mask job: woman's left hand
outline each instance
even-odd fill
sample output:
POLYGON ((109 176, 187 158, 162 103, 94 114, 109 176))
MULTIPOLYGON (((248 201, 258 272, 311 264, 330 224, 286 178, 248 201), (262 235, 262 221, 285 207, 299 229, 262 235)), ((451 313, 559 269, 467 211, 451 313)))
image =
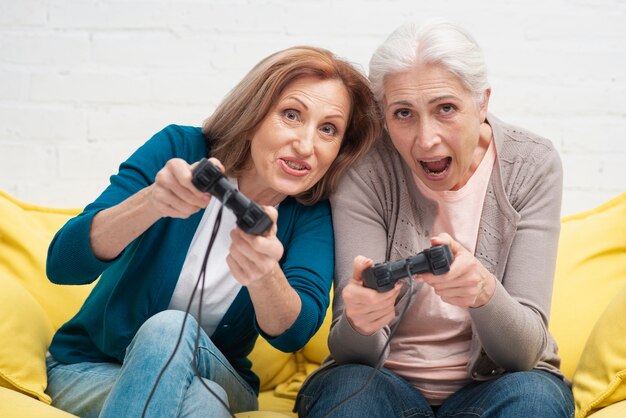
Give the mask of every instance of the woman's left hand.
POLYGON ((434 275, 430 273, 416 275, 415 279, 425 282, 434 288, 435 292, 445 302, 456 306, 477 308, 489 302, 496 289, 496 279, 471 253, 449 235, 444 233, 431 238, 432 245, 449 245, 454 258, 449 271, 442 275, 434 275))
POLYGON ((264 235, 259 236, 245 233, 240 228, 234 228, 231 232, 230 236, 232 241, 229 254, 226 261, 233 275, 242 285, 247 286, 253 285, 259 283, 265 278, 272 277, 280 271, 279 261, 283 254, 284 250, 282 243, 278 240, 276 233, 277 229, 276 222, 278 215, 277 209, 272 206, 263 206, 264 211, 268 214, 273 223, 269 231, 264 235))

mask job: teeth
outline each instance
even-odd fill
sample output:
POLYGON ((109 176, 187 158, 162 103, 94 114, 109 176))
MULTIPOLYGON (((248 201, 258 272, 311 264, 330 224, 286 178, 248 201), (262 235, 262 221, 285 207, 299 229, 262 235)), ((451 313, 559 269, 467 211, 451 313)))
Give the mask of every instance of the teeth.
POLYGON ((306 167, 302 165, 296 163, 292 161, 289 161, 285 160, 285 162, 290 168, 298 170, 304 170, 306 167))

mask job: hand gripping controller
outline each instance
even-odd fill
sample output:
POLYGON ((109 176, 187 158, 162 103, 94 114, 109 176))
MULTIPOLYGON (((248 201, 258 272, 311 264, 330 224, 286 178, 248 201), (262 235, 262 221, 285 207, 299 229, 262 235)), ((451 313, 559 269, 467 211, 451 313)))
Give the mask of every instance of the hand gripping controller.
POLYGON ((235 214, 237 219, 236 223, 238 227, 248 234, 261 235, 267 231, 272 225, 272 221, 259 205, 249 199, 232 185, 216 166, 211 163, 208 159, 203 158, 194 169, 192 175, 192 182, 197 189, 204 192, 207 192, 216 197, 228 208, 235 214))
POLYGON ((452 254, 448 245, 437 245, 405 259, 391 262, 378 263, 364 270, 362 275, 364 286, 382 292, 386 292, 392 290, 396 282, 402 278, 407 277, 407 267, 411 275, 430 272, 436 275, 440 275, 449 271, 453 258, 452 254))

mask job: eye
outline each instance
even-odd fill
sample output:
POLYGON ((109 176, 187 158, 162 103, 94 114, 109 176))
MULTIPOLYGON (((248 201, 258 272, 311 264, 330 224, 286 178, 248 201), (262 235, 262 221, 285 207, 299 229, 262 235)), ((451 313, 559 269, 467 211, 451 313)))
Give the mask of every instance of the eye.
POLYGON ((287 109, 283 111, 283 116, 287 119, 291 121, 295 121, 299 120, 299 114, 296 110, 292 109, 287 109))
POLYGON ((454 106, 450 104, 442 104, 444 105, 440 106, 440 112, 444 114, 449 114, 453 113, 456 109, 455 106, 454 106))
POLYGON ((321 127, 321 131, 326 135, 333 135, 337 134, 337 128, 332 124, 326 124, 321 127))
POLYGON ((403 120, 410 118, 412 115, 411 111, 408 109, 397 109, 393 114, 394 118, 398 119, 403 120))

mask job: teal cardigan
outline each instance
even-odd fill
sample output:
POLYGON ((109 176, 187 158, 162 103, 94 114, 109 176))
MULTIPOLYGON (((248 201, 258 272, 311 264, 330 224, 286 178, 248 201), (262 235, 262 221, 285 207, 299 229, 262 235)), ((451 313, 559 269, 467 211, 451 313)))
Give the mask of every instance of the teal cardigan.
MULTIPOLYGON (((49 351, 56 360, 65 363, 92 362, 123 362, 125 350, 139 328, 150 316, 167 309, 189 247, 203 214, 203 210, 186 219, 162 218, 129 245, 114 261, 102 262, 94 256, 89 243, 89 234, 92 218, 98 211, 114 206, 154 182, 157 173, 169 159, 177 157, 192 163, 209 154, 209 144, 199 128, 171 125, 155 135, 122 164, 103 193, 80 214, 66 223, 56 234, 48 250, 47 275, 52 282, 59 284, 87 284, 101 277, 78 313, 60 328, 54 336, 49 351)), ((251 363, 247 358, 260 332, 272 346, 286 352, 295 351, 304 346, 321 325, 328 305, 334 265, 334 247, 330 208, 327 200, 306 207, 288 196, 278 207, 277 236, 284 247, 284 254, 279 262, 288 281, 301 298, 302 308, 294 324, 281 335, 274 337, 265 336, 258 326, 248 291, 244 286, 226 312, 211 339, 244 379, 258 392, 259 379, 251 370, 251 363)))

